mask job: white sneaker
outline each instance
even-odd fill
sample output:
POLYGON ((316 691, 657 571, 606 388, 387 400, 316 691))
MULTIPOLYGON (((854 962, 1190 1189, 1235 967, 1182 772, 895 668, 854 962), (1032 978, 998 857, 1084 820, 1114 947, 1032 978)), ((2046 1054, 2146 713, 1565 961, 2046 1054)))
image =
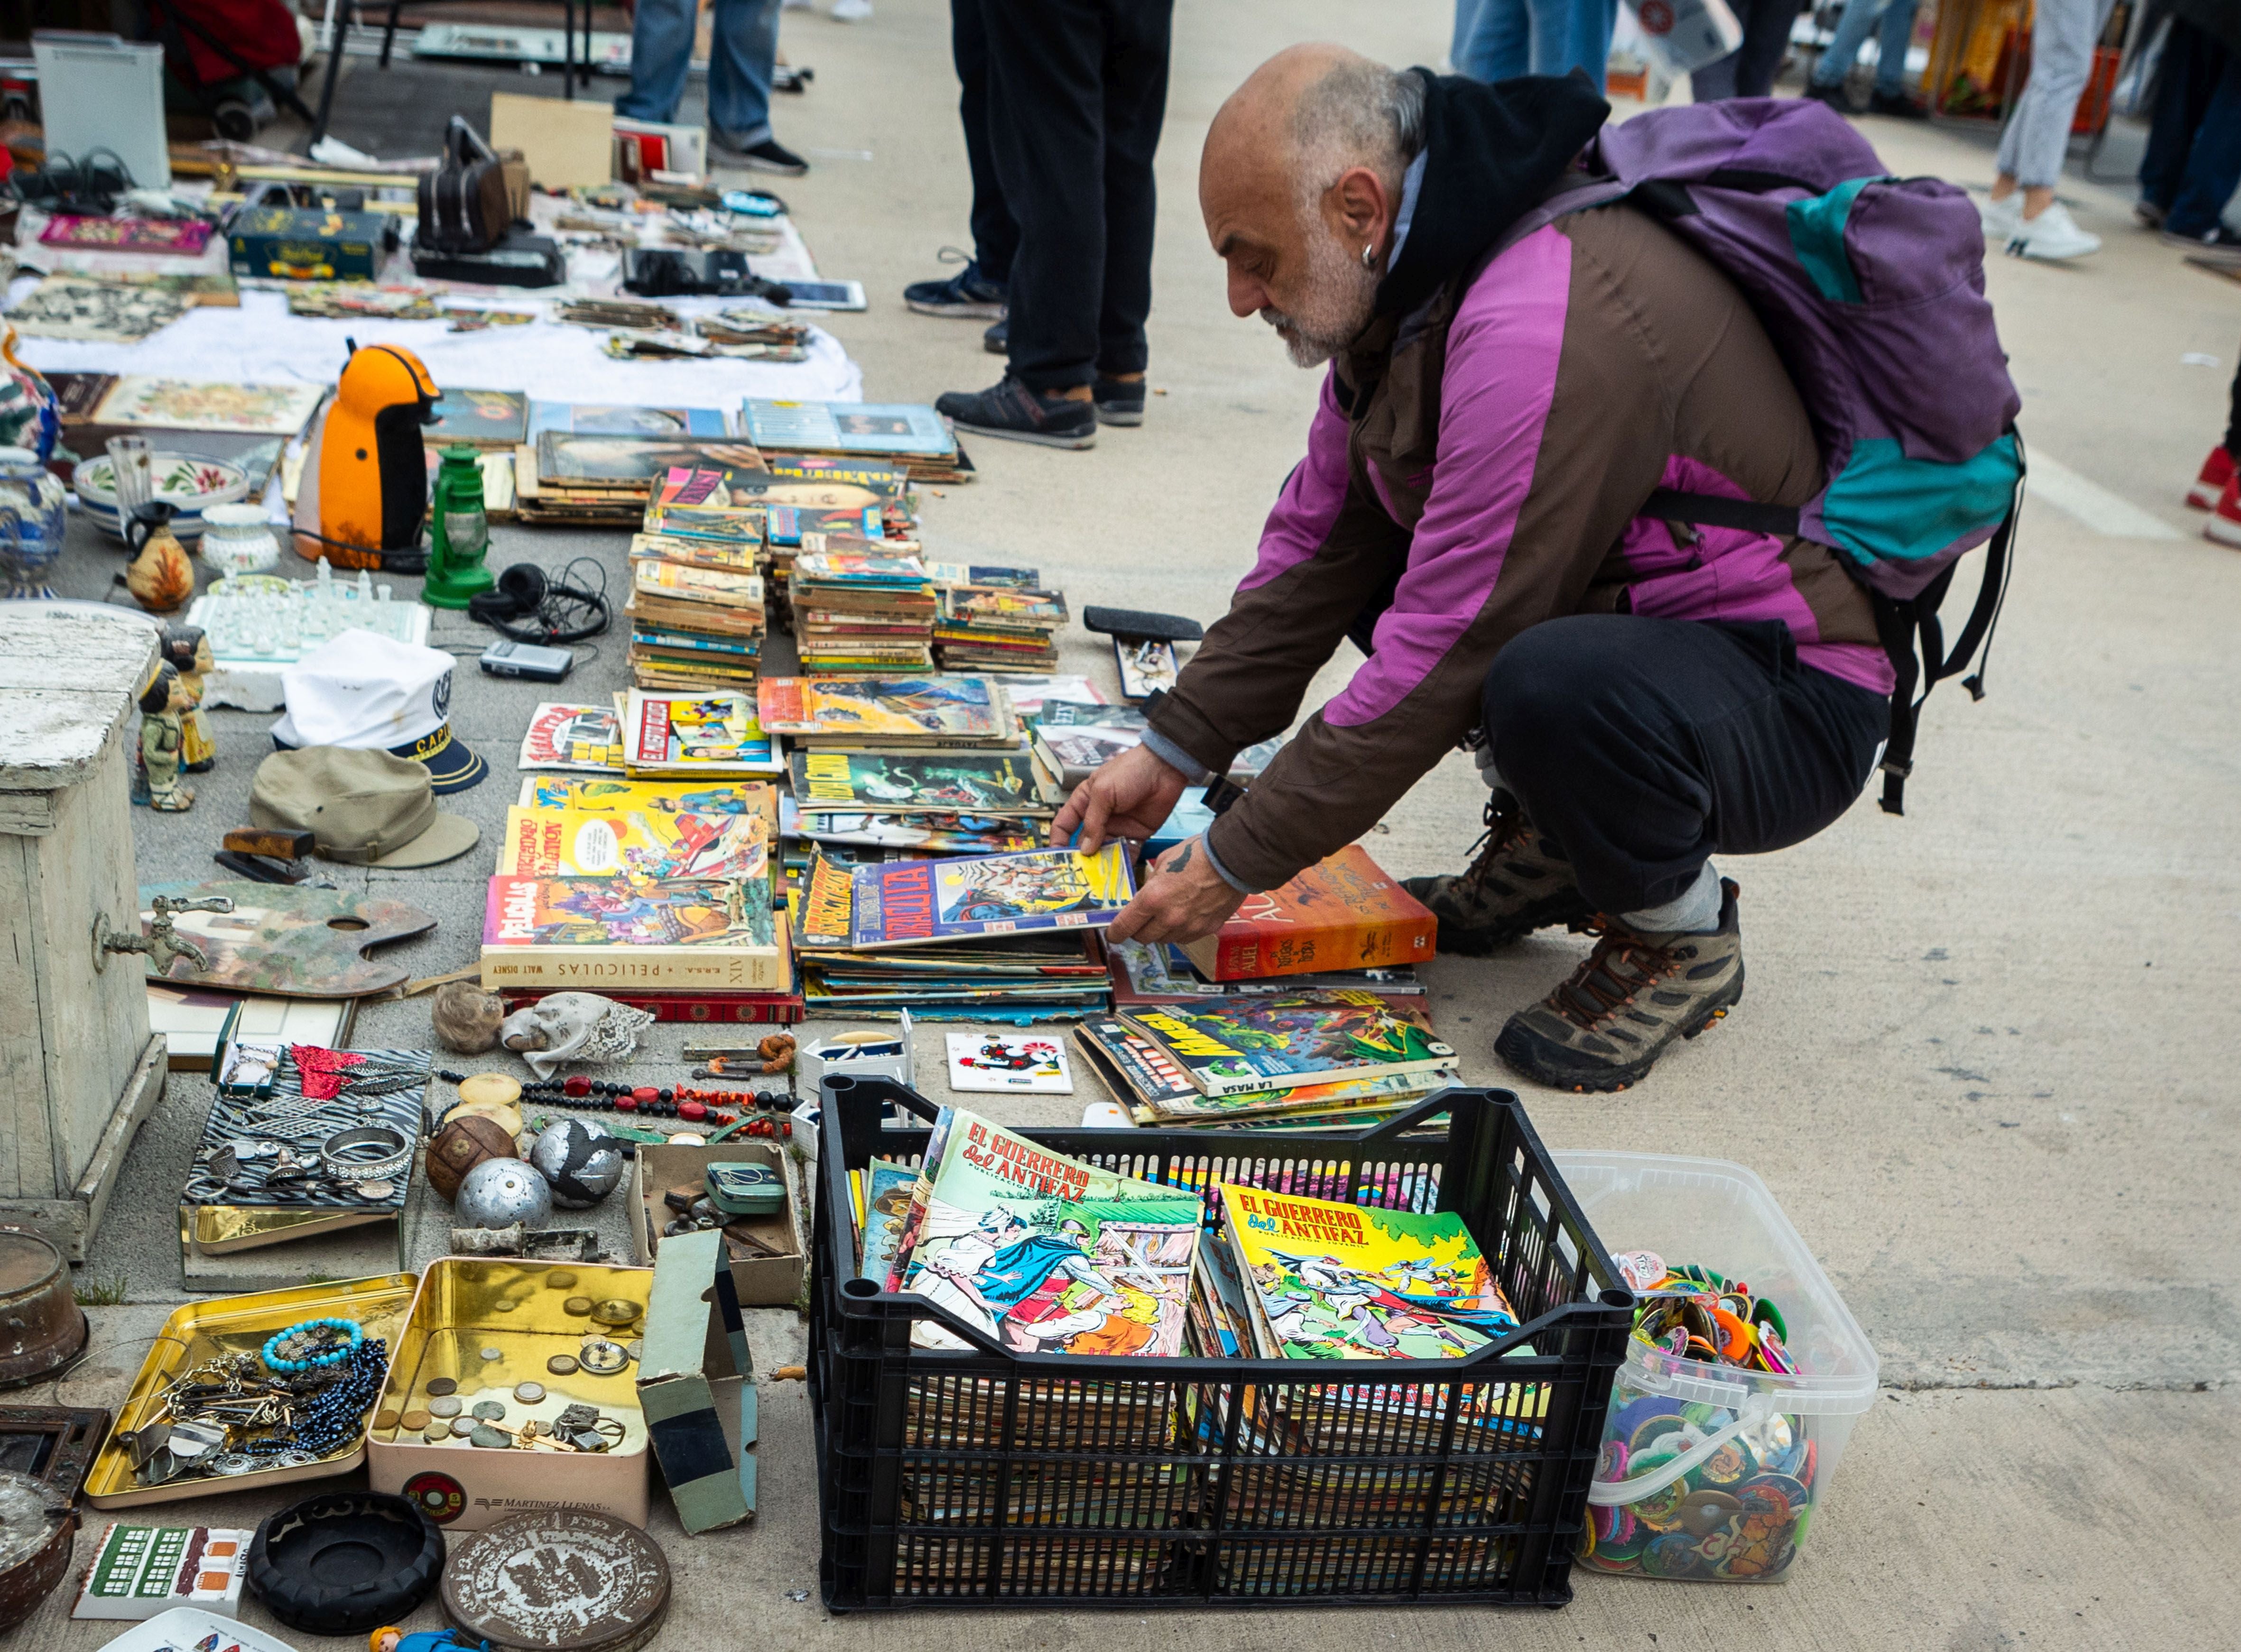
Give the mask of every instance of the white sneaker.
POLYGON ((868 19, 873 13, 873 0, 835 0, 830 13, 832 19, 836 22, 849 23, 868 19))
POLYGON ((2101 250, 2101 238, 2080 229, 2060 202, 2050 203, 2037 217, 2020 220, 2006 247, 2012 255, 2039 259, 2057 260, 2085 257, 2101 250))
POLYGON ((1985 197, 1977 199, 1976 204, 1983 226, 1987 248, 2004 247, 2021 226, 2022 197, 2018 191, 1998 201, 1985 197))

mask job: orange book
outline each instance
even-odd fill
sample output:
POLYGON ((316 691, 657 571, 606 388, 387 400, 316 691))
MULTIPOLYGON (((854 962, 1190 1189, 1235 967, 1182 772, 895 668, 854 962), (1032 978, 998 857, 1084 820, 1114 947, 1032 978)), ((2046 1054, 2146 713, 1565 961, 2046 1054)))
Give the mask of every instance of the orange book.
POLYGON ((1436 922, 1432 913, 1382 871, 1358 845, 1348 846, 1274 890, 1248 896, 1237 912, 1213 937, 1185 944, 1183 949, 1200 970, 1215 982, 1422 963, 1433 956, 1436 922))

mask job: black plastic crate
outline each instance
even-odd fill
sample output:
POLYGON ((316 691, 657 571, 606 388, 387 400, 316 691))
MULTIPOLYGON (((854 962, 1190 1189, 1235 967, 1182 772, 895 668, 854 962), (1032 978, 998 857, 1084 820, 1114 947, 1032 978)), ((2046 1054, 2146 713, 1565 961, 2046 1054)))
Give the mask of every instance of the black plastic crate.
POLYGON ((824 1602, 835 1611, 912 1607, 1435 1602, 1551 1607, 1565 1603, 1609 1392, 1629 1332, 1633 1301, 1512 1092, 1453 1088, 1363 1134, 1296 1137, 1149 1130, 1029 1129, 1018 1132, 1047 1147, 1143 1179, 1213 1190, 1226 1182, 1385 1207, 1460 1212, 1522 1321, 1513 1335, 1457 1361, 1154 1360, 1013 1353, 927 1301, 853 1279, 846 1174, 874 1156, 917 1162, 928 1133, 881 1126, 890 1101, 931 1122, 937 1107, 892 1080, 835 1078, 824 1081, 807 1369, 818 1461, 824 1602), (912 1321, 930 1317, 973 1344, 972 1352, 912 1348, 912 1321), (1446 1136, 1402 1134, 1447 1112, 1446 1136))

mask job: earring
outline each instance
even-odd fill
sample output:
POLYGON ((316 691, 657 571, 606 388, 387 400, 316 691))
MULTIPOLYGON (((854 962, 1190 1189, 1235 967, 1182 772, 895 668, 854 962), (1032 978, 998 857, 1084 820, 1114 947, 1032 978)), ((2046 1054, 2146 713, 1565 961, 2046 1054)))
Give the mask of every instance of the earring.
POLYGON ((1364 268, 1368 269, 1374 266, 1374 244, 1365 244, 1362 251, 1361 260, 1364 268))

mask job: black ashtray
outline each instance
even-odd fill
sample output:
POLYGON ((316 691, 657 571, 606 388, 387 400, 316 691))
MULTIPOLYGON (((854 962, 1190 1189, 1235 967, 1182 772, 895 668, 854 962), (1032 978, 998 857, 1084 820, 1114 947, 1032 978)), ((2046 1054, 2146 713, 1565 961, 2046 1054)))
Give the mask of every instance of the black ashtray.
POLYGON ((438 1528, 414 1502, 402 1496, 368 1491, 334 1491, 312 1496, 266 1517, 256 1532, 248 1557, 247 1582, 276 1617, 290 1628, 324 1635, 356 1635, 401 1621, 433 1593, 440 1578, 446 1550, 438 1528))

